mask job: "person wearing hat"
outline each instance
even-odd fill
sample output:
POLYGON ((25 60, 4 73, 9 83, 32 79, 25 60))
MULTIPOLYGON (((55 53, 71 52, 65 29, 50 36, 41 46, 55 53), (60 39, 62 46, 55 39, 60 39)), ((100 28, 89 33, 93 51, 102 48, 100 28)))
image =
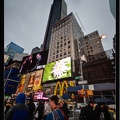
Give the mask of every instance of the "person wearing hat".
POLYGON ((29 108, 25 103, 25 94, 24 93, 20 93, 17 97, 16 100, 16 104, 11 107, 8 111, 5 117, 5 120, 28 120, 28 116, 29 108))

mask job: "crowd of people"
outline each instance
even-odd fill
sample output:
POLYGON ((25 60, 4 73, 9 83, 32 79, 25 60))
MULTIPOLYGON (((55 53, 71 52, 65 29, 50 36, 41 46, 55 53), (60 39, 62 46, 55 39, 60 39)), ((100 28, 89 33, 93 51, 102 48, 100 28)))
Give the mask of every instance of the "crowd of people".
MULTIPOLYGON (((9 102, 5 103, 5 120, 69 120, 69 111, 67 103, 63 100, 59 100, 58 96, 56 95, 50 96, 52 97, 48 98, 50 99, 45 101, 39 100, 38 104, 36 104, 34 103, 32 97, 27 103, 25 100, 25 95, 24 93, 20 93, 16 98, 16 99, 17 100, 12 103, 9 102)), ((89 102, 89 104, 84 107, 81 108, 81 111, 79 116, 79 120, 111 120, 110 115, 108 110, 108 106, 103 103, 97 104, 95 108, 94 107, 93 108, 94 104, 93 102, 89 102)))
POLYGON ((108 106, 104 103, 98 103, 95 107, 94 109, 94 104, 91 100, 91 102, 89 102, 89 104, 81 109, 81 112, 79 118, 81 120, 111 120, 110 115, 108 108, 108 106))

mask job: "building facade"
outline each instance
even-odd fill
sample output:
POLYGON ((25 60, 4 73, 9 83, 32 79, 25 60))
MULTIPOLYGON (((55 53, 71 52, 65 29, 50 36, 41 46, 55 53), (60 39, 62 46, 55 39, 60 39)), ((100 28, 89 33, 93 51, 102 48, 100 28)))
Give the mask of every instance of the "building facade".
POLYGON ((88 62, 83 64, 83 74, 84 80, 87 80, 88 82, 88 84, 92 84, 105 83, 115 83, 115 60, 113 56, 113 50, 111 49, 112 50, 108 50, 94 55, 88 56, 88 62))
MULTIPOLYGON (((82 30, 74 16, 73 13, 71 13, 64 18, 58 22, 53 26, 51 37, 50 47, 48 57, 47 63, 53 62, 67 57, 71 57, 72 59, 73 65, 74 67, 74 62, 78 57, 78 49, 77 45, 78 46, 77 42, 79 39, 79 38, 84 36, 84 34, 82 30)), ((75 68, 73 68, 73 72, 75 72, 75 68)))
POLYGON ((111 13, 116 20, 116 0, 109 0, 110 10, 111 13))
POLYGON ((80 52, 86 55, 86 56, 95 55, 96 54, 104 51, 103 46, 101 40, 101 36, 100 38, 99 34, 97 30, 93 32, 86 35, 82 38, 79 39, 79 47, 81 48, 78 48, 82 51, 80 52))
POLYGON ((51 8, 49 16, 46 30, 44 38, 43 46, 43 50, 48 50, 49 48, 51 36, 52 28, 54 24, 63 18, 67 15, 67 6, 64 0, 54 0, 52 6, 51 4, 51 8))
POLYGON ((4 53, 10 56, 10 58, 13 58, 16 52, 17 53, 23 53, 24 49, 16 44, 12 42, 9 44, 8 44, 4 50, 4 53))
POLYGON ((38 47, 36 47, 32 49, 31 54, 33 54, 39 52, 40 52, 40 48, 38 47))

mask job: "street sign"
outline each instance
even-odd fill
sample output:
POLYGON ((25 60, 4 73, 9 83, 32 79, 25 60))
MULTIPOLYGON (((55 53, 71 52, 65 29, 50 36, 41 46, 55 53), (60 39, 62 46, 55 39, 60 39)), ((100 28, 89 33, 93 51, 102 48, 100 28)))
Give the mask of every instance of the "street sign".
POLYGON ((75 80, 82 80, 82 76, 77 76, 76 75, 75 80))
POLYGON ((78 84, 87 84, 89 82, 86 80, 82 81, 78 81, 78 84))

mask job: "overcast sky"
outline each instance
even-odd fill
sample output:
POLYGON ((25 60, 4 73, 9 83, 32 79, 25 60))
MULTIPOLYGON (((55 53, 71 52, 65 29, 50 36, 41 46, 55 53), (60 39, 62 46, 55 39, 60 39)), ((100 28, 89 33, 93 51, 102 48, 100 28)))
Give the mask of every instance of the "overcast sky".
MULTIPOLYGON (((24 53, 32 54, 31 53, 32 49, 37 46, 40 47, 40 46, 43 42, 45 32, 47 24, 51 5, 53 2, 53 0, 4 0, 4 47, 5 47, 11 42, 13 42, 18 45, 24 48, 24 53)), ((77 13, 84 27, 83 31, 85 36, 86 35, 96 30, 98 30, 100 36, 104 34, 106 35, 106 38, 102 40, 104 50, 112 49, 113 47, 113 39, 114 35, 116 32, 116 22, 110 11, 109 4, 109 0, 65 0, 67 4, 67 15, 71 12, 73 12, 80 26, 82 27, 76 15, 76 13, 77 13)))

